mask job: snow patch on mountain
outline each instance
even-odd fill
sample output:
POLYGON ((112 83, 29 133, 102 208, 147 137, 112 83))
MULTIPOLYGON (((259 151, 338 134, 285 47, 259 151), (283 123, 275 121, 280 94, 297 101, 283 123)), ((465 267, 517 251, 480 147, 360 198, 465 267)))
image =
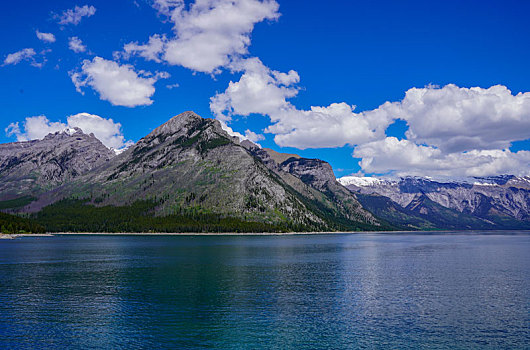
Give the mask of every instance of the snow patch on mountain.
POLYGON ((512 217, 518 220, 530 221, 530 176, 519 177, 511 175, 500 175, 502 176, 459 178, 404 177, 398 178, 372 177, 364 177, 348 176, 336 179, 343 185, 354 192, 365 194, 386 196, 404 208, 420 196, 425 196, 431 200, 445 207, 461 212, 483 217, 487 217, 491 215, 512 217))

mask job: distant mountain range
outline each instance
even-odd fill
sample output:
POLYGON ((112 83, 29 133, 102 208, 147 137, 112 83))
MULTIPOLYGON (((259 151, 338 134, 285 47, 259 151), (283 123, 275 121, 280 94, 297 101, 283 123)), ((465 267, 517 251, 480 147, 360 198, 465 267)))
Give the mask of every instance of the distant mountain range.
POLYGON ((426 178, 410 178, 390 179, 351 177, 335 178, 331 166, 325 161, 276 152, 229 135, 215 119, 204 119, 192 112, 185 112, 171 119, 120 154, 108 149, 93 135, 88 135, 78 128, 47 135, 43 140, 0 144, 0 211, 14 216, 4 215, 0 223, 2 231, 9 232, 30 228, 34 230, 88 232, 188 232, 205 231, 216 232, 397 230, 434 229, 493 229, 530 228, 530 178, 509 176, 444 182, 426 178))
POLYGON ((530 229, 530 177, 506 176, 465 178, 461 179, 416 177, 390 178, 360 177, 349 176, 338 179, 340 183, 355 193, 365 209, 369 210, 376 216, 404 229, 428 229, 432 228, 449 229, 530 229))

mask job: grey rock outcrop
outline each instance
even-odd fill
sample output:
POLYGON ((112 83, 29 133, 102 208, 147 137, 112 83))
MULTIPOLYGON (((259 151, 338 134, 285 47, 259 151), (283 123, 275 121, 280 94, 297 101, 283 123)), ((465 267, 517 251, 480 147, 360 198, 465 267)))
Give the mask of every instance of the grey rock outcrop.
POLYGON ((0 199, 7 199, 16 197, 21 194, 27 194, 35 196, 65 182, 72 180, 105 163, 114 157, 115 153, 106 147, 93 135, 86 135, 79 127, 47 135, 41 140, 0 144, 0 199))
POLYGON ((414 177, 408 177, 395 179, 346 177, 339 179, 340 182, 354 192, 358 193, 379 195, 387 197, 404 208, 416 208, 425 212, 427 208, 422 208, 417 204, 422 202, 421 198, 426 198, 435 203, 458 212, 489 220, 497 218, 505 218, 523 221, 530 221, 530 176, 518 177, 509 175, 490 177, 480 177, 461 179, 437 179, 414 177))
POLYGON ((249 142, 245 143, 241 145, 246 147, 253 155, 261 160, 265 165, 301 193, 305 193, 306 196, 318 201, 330 210, 331 214, 340 217, 344 217, 348 219, 367 223, 378 226, 380 223, 371 213, 364 209, 357 199, 355 195, 339 183, 336 179, 330 164, 322 160, 303 158, 298 155, 281 153, 266 148, 262 149, 249 142), (293 182, 292 178, 297 179, 310 188, 305 188, 299 184, 293 182), (324 199, 321 197, 324 193, 324 199))

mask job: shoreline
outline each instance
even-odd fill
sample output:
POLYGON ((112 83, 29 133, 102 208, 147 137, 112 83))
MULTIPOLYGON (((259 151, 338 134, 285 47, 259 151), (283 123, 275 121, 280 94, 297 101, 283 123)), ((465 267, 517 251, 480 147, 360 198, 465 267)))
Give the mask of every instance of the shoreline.
POLYGON ((43 233, 33 234, 29 233, 19 234, 2 234, 4 233, 0 234, 0 239, 12 239, 22 237, 53 237, 54 235, 55 234, 49 233, 43 233))
POLYGON ((346 234, 355 234, 378 233, 384 234, 387 233, 402 233, 415 232, 413 231, 402 231, 398 232, 394 231, 354 231, 332 232, 322 232, 317 232, 223 232, 219 233, 215 232, 176 232, 172 233, 162 232, 115 232, 111 233, 107 232, 59 232, 40 234, 0 234, 0 239, 12 239, 22 237, 43 237, 66 236, 72 236, 79 235, 88 236, 92 235, 97 236, 288 236, 311 235, 323 235, 346 234))
POLYGON ((504 234, 512 232, 522 232, 530 234, 530 230, 493 230, 489 231, 481 230, 441 230, 439 231, 362 231, 320 232, 246 232, 242 233, 232 232, 223 232, 219 233, 213 232, 177 232, 173 233, 135 232, 119 232, 115 233, 101 232, 60 232, 56 233, 24 234, 0 234, 0 239, 11 239, 23 237, 45 237, 82 235, 85 236, 93 235, 98 236, 290 236, 313 235, 327 235, 350 234, 387 234, 391 235, 400 234, 424 234, 426 233, 435 235, 438 234, 472 234, 476 232, 496 234, 504 234))
POLYGON ((180 232, 170 233, 164 232, 160 233, 150 232, 121 232, 117 233, 97 232, 92 233, 88 232, 77 233, 75 232, 62 232, 60 233, 51 233, 52 236, 58 235, 110 235, 117 236, 121 235, 146 236, 272 236, 295 235, 310 235, 325 234, 348 233, 353 233, 351 232, 247 232, 243 233, 233 232, 223 232, 219 233, 213 232, 180 232))

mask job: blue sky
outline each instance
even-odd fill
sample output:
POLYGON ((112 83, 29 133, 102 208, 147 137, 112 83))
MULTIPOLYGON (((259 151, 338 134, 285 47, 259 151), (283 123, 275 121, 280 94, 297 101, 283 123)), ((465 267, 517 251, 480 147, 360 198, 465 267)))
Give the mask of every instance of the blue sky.
POLYGON ((493 175, 503 173, 529 174, 530 153, 530 86, 530 25, 527 19, 530 3, 525 1, 305 1, 236 0, 229 9, 235 20, 224 23, 222 17, 208 10, 229 6, 227 0, 200 0, 183 4, 179 0, 67 1, 21 1, 0 3, 1 79, 0 143, 40 137, 43 131, 70 124, 68 116, 84 113, 121 123, 121 129, 93 118, 91 127, 108 129, 100 138, 136 141, 181 111, 193 110, 204 117, 217 117, 234 130, 250 137, 264 147, 330 161, 338 177, 350 174, 473 175, 493 175), (112 80, 137 76, 137 89, 130 92, 106 88, 112 80), (141 55, 151 36, 162 37, 163 49, 150 58, 141 55), (45 128, 25 119, 45 115, 45 128), (55 41, 41 39, 37 38, 37 32, 53 34, 55 41), (136 43, 136 49, 125 55, 125 44, 136 43), (25 49, 33 49, 18 56, 7 56, 25 49), (4 128, 18 122, 19 131, 4 128), (68 47, 78 41, 77 52, 68 47), (214 96, 219 97, 215 106, 210 103, 214 96), (215 57, 226 61, 216 66, 215 57), (73 83, 78 73, 78 91, 73 83), (387 100, 394 104, 380 108, 387 100), (213 59, 202 63, 201 56, 213 59))

